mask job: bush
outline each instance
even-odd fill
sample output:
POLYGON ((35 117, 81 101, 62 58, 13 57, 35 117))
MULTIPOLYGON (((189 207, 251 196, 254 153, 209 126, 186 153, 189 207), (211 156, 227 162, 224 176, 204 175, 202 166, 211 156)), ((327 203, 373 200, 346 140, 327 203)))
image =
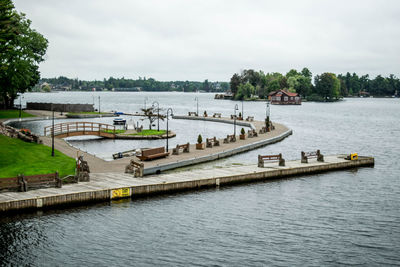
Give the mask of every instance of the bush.
POLYGON ((241 128, 241 134, 244 135, 245 133, 245 132, 244 128, 241 128))
POLYGON ((197 143, 200 144, 202 143, 202 137, 199 133, 197 140, 197 143))

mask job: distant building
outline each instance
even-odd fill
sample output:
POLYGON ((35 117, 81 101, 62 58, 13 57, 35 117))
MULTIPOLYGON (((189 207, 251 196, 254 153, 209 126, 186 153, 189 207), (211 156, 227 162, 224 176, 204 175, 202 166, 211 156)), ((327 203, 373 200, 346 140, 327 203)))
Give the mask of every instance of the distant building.
POLYGON ((278 90, 270 93, 269 92, 268 98, 271 102, 271 104, 294 105, 301 105, 301 97, 297 94, 299 93, 294 93, 283 90, 278 90))

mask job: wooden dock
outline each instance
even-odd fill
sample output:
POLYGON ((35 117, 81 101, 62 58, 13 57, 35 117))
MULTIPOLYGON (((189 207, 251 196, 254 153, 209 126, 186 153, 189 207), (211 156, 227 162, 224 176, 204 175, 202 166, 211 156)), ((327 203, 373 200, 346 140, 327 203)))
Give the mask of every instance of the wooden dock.
POLYGON ((61 188, 50 188, 34 190, 26 192, 8 192, 0 193, 0 212, 5 212, 26 209, 32 209, 51 208, 61 205, 81 204, 91 202, 109 201, 113 199, 124 198, 134 198, 154 194, 159 194, 179 191, 184 190, 196 190, 200 188, 222 186, 229 184, 240 183, 244 183, 295 176, 352 168, 370 166, 374 165, 374 157, 360 157, 356 160, 346 160, 344 155, 333 155, 331 156, 325 156, 325 162, 319 162, 315 159, 310 160, 309 163, 303 163, 299 160, 287 161, 285 166, 278 166, 277 162, 266 163, 264 168, 257 167, 257 165, 236 166, 224 168, 203 169, 146 176, 141 178, 134 178, 131 174, 117 173, 92 173, 90 182, 82 182, 77 184, 65 185, 61 188))

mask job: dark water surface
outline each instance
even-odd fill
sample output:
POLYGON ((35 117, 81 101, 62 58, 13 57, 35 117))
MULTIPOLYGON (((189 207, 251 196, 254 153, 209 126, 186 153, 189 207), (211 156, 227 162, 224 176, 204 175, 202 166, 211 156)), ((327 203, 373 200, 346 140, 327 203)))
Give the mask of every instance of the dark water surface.
MULTIPOLYGON (((282 122, 294 131, 293 135, 281 142, 253 151, 215 162, 198 166, 203 169, 240 163, 255 163, 258 154, 269 154, 281 152, 287 160, 299 158, 301 150, 309 151, 319 149, 325 154, 358 152, 363 155, 374 155, 376 162, 375 168, 365 168, 251 184, 134 200, 121 201, 54 211, 47 211, 26 215, 4 217, 0 219, 0 260, 5 265, 54 266, 72 265, 103 266, 131 265, 140 266, 152 265, 185 266, 190 265, 207 266, 214 265, 218 266, 315 265, 400 265, 400 99, 348 99, 338 103, 305 103, 301 106, 271 106, 272 121, 282 122)), ((161 106, 172 106, 177 115, 195 110, 194 96, 199 96, 202 111, 207 104, 209 113, 215 111, 228 115, 233 113, 234 101, 215 101, 212 94, 120 93, 100 93, 105 102, 101 105, 110 110, 118 104, 121 111, 135 111, 142 105, 144 97, 159 101, 161 106)), ((71 102, 86 103, 92 101, 92 93, 62 93, 58 94, 26 94, 25 99, 32 102, 50 98, 60 102, 67 97, 71 102)), ((259 102, 244 103, 245 115, 255 115, 256 119, 263 119, 265 112, 265 103, 259 102)), ((205 129, 219 133, 218 126, 204 125, 205 129)), ((234 129, 228 125, 224 132, 234 129)))

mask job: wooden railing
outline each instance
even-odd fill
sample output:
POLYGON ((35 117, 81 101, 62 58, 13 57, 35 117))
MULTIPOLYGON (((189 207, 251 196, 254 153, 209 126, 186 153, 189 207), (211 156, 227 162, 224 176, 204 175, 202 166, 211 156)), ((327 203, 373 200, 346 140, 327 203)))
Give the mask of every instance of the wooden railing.
MULTIPOLYGON (((98 135, 100 136, 111 135, 115 136, 115 126, 107 124, 102 123, 90 122, 69 122, 65 123, 54 124, 54 136, 69 136, 69 134, 74 133, 73 135, 98 135)), ((53 131, 52 126, 46 126, 44 129, 44 136, 52 135, 53 131)))

